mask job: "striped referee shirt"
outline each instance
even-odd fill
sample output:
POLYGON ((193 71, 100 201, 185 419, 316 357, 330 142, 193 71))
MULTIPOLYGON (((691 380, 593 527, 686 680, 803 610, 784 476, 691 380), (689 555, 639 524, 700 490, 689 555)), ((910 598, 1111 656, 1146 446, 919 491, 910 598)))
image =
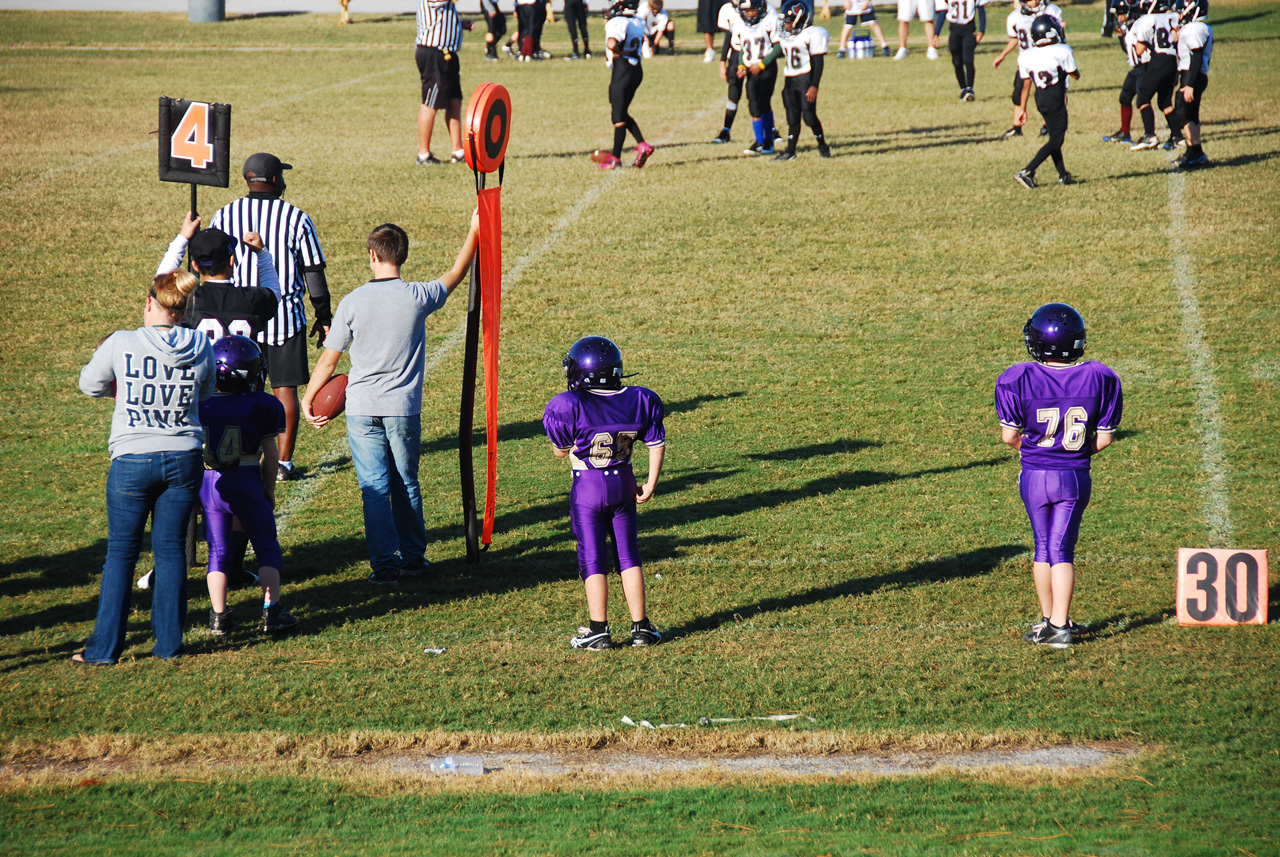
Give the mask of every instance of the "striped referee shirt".
POLYGON ((453 0, 419 0, 417 12, 417 45, 432 47, 444 51, 458 51, 462 40, 462 24, 453 0))
MULTIPOLYGON (((239 240, 245 233, 258 232, 274 260, 282 295, 275 317, 259 337, 259 341, 277 346, 308 328, 303 298, 306 291, 303 271, 323 268, 325 261, 312 221, 305 212, 280 198, 261 193, 252 192, 247 196, 227 204, 215 214, 211 224, 239 240)), ((245 264, 251 251, 241 243, 237 243, 233 280, 237 286, 260 286, 256 264, 245 264)))

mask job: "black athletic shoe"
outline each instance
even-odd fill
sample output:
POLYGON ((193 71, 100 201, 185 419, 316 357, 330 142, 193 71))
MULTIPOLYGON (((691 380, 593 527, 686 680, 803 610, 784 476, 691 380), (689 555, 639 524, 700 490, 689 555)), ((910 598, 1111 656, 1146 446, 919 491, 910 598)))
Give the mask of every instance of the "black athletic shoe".
POLYGON ((297 618, 283 609, 281 604, 277 603, 263 609, 262 632, 275 632, 294 628, 298 623, 297 618))
POLYGON ((646 647, 659 644, 662 640, 662 636, 659 631, 646 621, 646 627, 639 627, 633 623, 631 642, 631 647, 646 647))
POLYGON ((722 144, 730 142, 730 133, 727 129, 723 130, 714 138, 710 142, 714 144, 722 144))
POLYGON ((235 627, 235 623, 232 616, 233 610, 229 605, 224 612, 219 613, 210 608, 209 615, 209 627, 210 633, 214 636, 225 636, 231 632, 235 627))
MULTIPOLYGON (((1082 635, 1087 631, 1086 627, 1078 624, 1072 619, 1069 616, 1065 627, 1071 632, 1073 639, 1082 635)), ((1033 632, 1049 624, 1049 617, 1043 617, 1038 622, 1033 625, 1031 629, 1033 632)))
POLYGON ((368 575, 367 580, 373 583, 383 585, 398 585, 399 577, 399 572, 394 571, 375 571, 368 575))
MULTIPOLYGON (((434 166, 442 164, 442 162, 431 154, 429 152, 426 156, 418 155, 416 158, 416 164, 419 166, 434 166)), ((278 471, 279 473, 284 471, 278 471)))
POLYGON ((578 635, 570 638, 571 648, 596 651, 609 649, 613 647, 610 628, 607 626, 602 632, 592 632, 589 627, 580 627, 578 635))
POLYGON ((1182 170, 1194 170, 1208 167, 1212 164, 1204 153, 1194 156, 1184 157, 1178 164, 1178 168, 1182 170))
POLYGON ((1039 135, 1043 137, 1049 135, 1049 130, 1047 129, 1047 125, 1042 125, 1039 131, 1039 135))
POLYGON ((494 62, 498 62, 499 58, 495 52, 490 51, 485 54, 485 59, 494 62))
POLYGON ((1029 189, 1037 189, 1037 184, 1033 174, 1024 169, 1014 174, 1015 181, 1022 186, 1029 189))
POLYGON ((1125 143, 1132 144, 1131 136, 1126 132, 1122 130, 1118 130, 1102 137, 1103 142, 1120 143, 1125 143))
POLYGON ((1070 185, 1074 185, 1078 183, 1070 173, 1066 173, 1059 177, 1058 184, 1066 186, 1070 185))
POLYGON ((776 162, 780 162, 794 160, 796 157, 795 153, 789 152, 785 151, 777 153, 771 160, 776 162))
POLYGON ((1024 636, 1024 640, 1033 645, 1045 645, 1057 649, 1065 649, 1073 645, 1073 635, 1068 627, 1056 628, 1047 622, 1038 623, 1024 636))
POLYGON ((761 143, 754 141, 743 151, 743 154, 752 155, 761 154, 763 148, 761 143))
POLYGON ((431 564, 426 558, 412 561, 401 566, 399 570, 399 577, 419 577, 424 575, 431 568, 431 564))
POLYGON ((1021 126, 1014 126, 1002 134, 1000 138, 1001 140, 1005 140, 1023 136, 1023 132, 1021 126))
POLYGON ((821 158, 832 158, 830 147, 828 144, 823 143, 818 145, 818 150, 821 158))
POLYGON ((565 57, 565 61, 572 61, 581 59, 580 54, 575 51, 570 53, 569 55, 565 57))

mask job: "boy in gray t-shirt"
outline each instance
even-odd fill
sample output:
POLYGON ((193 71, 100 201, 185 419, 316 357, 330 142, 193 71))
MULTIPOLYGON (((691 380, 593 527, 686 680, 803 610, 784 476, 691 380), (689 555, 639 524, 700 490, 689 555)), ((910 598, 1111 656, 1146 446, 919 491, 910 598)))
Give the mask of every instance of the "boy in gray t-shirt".
POLYGON ((440 308, 468 270, 477 245, 478 215, 473 215, 470 229, 452 268, 432 282, 404 282, 399 273, 408 256, 408 237, 402 228, 386 223, 371 231, 367 243, 373 279, 351 292, 340 303, 301 404, 304 417, 314 427, 323 428, 330 420, 312 414, 312 400, 333 374, 343 351, 348 351, 351 363, 346 394, 346 412, 349 446, 362 495, 366 541, 372 570, 369 579, 376 583, 395 583, 401 575, 418 576, 430 565, 425 559, 426 537, 418 479, 421 428, 420 419, 425 358, 424 321, 429 314, 440 308))

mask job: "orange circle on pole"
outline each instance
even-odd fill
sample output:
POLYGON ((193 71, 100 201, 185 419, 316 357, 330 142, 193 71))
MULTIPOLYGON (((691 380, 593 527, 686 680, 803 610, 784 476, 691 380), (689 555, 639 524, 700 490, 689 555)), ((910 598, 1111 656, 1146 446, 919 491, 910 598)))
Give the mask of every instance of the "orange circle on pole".
POLYGON ((475 171, 486 173, 496 171, 503 162, 510 132, 511 103, 507 89, 499 84, 485 83, 477 87, 469 102, 465 119, 465 156, 467 164, 475 171))

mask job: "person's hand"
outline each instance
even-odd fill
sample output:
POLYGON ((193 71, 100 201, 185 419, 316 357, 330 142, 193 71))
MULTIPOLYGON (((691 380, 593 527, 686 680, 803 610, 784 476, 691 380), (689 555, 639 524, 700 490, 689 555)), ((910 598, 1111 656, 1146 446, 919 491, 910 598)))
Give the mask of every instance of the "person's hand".
POLYGON ((1026 109, 1020 106, 1015 108, 1014 121, 1015 126, 1021 127, 1026 121, 1026 109))
POLYGON ((309 424, 318 429, 322 429, 330 420, 326 417, 314 415, 311 408, 311 399, 305 396, 300 403, 300 408, 305 419, 309 424))
POLYGON ((812 103, 816 102, 818 91, 818 86, 811 86, 806 90, 805 97, 807 102, 812 103))
POLYGON ((985 33, 980 31, 975 34, 975 44, 981 43, 984 37, 985 33))
POLYGON ((637 497, 636 499, 637 503, 644 503, 653 496, 656 486, 656 482, 647 482, 642 486, 637 487, 636 491, 637 497))
POLYGON ((1194 89, 1189 86, 1183 86, 1181 89, 1181 93, 1185 102, 1190 103, 1194 100, 1194 89))
POLYGON ((185 217, 179 234, 189 242, 199 230, 202 221, 200 217, 188 211, 185 217))
POLYGON ((261 251, 265 246, 259 233, 253 232, 248 232, 242 238, 242 242, 255 251, 261 251))
POLYGON ((720 64, 720 68, 719 75, 722 82, 728 83, 728 79, 727 68, 726 63, 722 61, 720 64))
POLYGON ((325 324, 316 319, 308 336, 317 336, 316 348, 323 348, 323 344, 329 333, 330 325, 325 324))
POLYGON ((478 206, 473 211, 473 213, 470 225, 470 230, 478 234, 480 226, 480 222, 478 206))
POLYGON ((1003 55, 997 55, 993 61, 993 69, 997 69, 1001 63, 1003 59, 1003 55))
POLYGON ((736 76, 740 79, 745 78, 746 74, 746 70, 743 66, 739 66, 736 71, 736 76))
POLYGON ((474 22, 468 19, 460 19, 462 28, 467 31, 472 31, 474 27, 474 22))

